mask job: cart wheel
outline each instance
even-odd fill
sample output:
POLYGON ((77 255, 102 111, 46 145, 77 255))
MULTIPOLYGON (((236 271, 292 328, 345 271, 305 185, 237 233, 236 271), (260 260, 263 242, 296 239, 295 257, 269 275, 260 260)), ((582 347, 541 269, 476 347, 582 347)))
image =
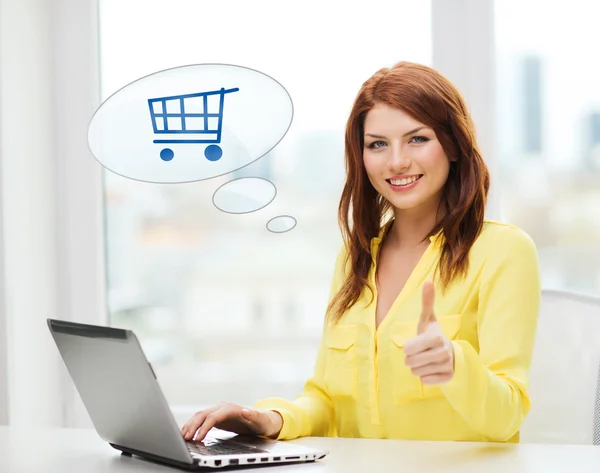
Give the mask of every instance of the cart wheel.
POLYGON ((215 145, 211 145, 206 148, 204 153, 206 158, 211 161, 215 161, 219 160, 222 156, 222 150, 219 146, 215 145))
POLYGON ((168 161, 172 160, 174 156, 174 152, 169 148, 166 148, 162 150, 161 149, 160 156, 163 161, 168 161))

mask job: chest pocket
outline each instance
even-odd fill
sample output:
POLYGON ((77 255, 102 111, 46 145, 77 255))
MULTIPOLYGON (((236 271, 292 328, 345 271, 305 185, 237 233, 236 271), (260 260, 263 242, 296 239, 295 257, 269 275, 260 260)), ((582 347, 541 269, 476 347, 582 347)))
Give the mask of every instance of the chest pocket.
MULTIPOLYGON (((391 336, 392 344, 390 356, 390 367, 392 372, 393 382, 392 381, 394 402, 398 404, 420 400, 443 397, 443 394, 439 386, 425 385, 422 383, 420 378, 412 374, 411 370, 404 364, 405 356, 403 349, 406 342, 417 335, 417 322, 407 322, 405 323, 396 323, 391 328, 391 336)), ((445 336, 450 340, 457 340, 459 335, 461 320, 461 314, 438 316, 437 319, 445 336)))
POLYGON ((332 398, 343 397, 356 399, 357 395, 357 377, 356 354, 356 344, 358 332, 356 325, 338 325, 333 327, 327 332, 325 341, 327 349, 326 369, 324 379, 326 390, 332 398))

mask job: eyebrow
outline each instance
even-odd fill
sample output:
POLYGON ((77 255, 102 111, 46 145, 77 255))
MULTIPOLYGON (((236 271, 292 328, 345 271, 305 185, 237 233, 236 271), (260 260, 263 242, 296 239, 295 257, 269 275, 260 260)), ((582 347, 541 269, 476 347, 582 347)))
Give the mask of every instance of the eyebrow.
MULTIPOLYGON (((421 130, 425 128, 429 128, 426 126, 420 126, 402 135, 403 138, 408 136, 421 130)), ((385 139, 386 137, 379 135, 367 133, 365 136, 369 136, 375 138, 381 139, 381 138, 385 139)))

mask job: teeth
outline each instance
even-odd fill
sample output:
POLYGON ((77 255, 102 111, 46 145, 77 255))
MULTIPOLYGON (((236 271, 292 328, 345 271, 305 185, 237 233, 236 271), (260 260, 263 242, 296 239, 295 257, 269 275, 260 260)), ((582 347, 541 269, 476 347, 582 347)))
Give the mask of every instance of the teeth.
POLYGON ((409 178, 405 178, 398 180, 390 179, 391 184, 397 186, 401 186, 410 184, 418 179, 418 176, 414 176, 409 178))

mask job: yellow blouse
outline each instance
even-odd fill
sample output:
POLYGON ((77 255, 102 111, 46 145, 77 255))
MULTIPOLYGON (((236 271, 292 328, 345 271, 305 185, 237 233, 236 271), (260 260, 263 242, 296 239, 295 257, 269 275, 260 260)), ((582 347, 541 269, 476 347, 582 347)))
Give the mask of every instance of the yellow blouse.
MULTIPOLYGON (((531 406, 528 393, 529 375, 540 304, 541 290, 537 251, 531 238, 517 227, 487 220, 469 255, 469 269, 465 279, 450 285, 444 296, 436 283, 435 314, 446 336, 452 341, 455 355, 455 374, 450 382, 437 386, 424 385, 404 364, 403 344, 416 335, 421 308, 421 287, 426 280, 432 280, 440 250, 441 236, 432 237, 428 248, 377 330, 375 326, 376 298, 370 304, 370 291, 364 290, 359 300, 336 325, 326 324, 313 375, 306 383, 302 394, 293 402, 279 398, 263 399, 255 404, 255 408, 275 410, 282 415, 284 422, 279 438, 283 440, 306 436, 326 436, 433 440, 518 442, 520 427, 531 406)), ((344 277, 343 248, 337 258, 331 289, 331 296, 341 287, 344 277)), ((374 281, 376 257, 384 230, 371 243, 373 259, 369 279, 377 297, 374 281)))

